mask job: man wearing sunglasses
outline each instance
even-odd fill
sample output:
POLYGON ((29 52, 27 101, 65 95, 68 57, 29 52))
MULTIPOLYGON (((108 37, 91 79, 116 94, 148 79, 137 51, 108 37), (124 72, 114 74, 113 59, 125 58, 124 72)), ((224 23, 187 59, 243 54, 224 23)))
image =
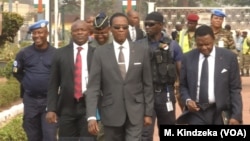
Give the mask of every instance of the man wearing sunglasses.
POLYGON ((110 29, 114 38, 113 42, 102 47, 96 48, 91 65, 91 71, 89 77, 89 81, 86 95, 88 124, 88 131, 95 136, 98 133, 99 129, 97 122, 96 111, 98 103, 101 105, 98 108, 100 112, 101 121, 104 126, 105 136, 105 141, 141 141, 141 137, 143 126, 149 125, 152 123, 153 109, 153 95, 152 76, 148 50, 141 45, 128 41, 127 37, 128 31, 128 18, 122 13, 114 13, 110 19, 110 29))
MULTIPOLYGON (((181 48, 176 41, 171 39, 163 34, 162 30, 164 26, 164 19, 162 14, 158 12, 152 12, 147 15, 144 23, 147 36, 145 40, 148 45, 150 51, 151 57, 151 65, 153 76, 154 98, 154 111, 155 113, 153 117, 153 124, 150 126, 144 127, 142 137, 142 141, 153 141, 154 126, 155 120, 157 117, 158 127, 163 124, 174 125, 176 120, 175 113, 175 101, 176 103, 174 92, 174 85, 176 78, 175 74, 179 74, 182 54, 181 48), (170 76, 174 77, 167 77, 165 74, 166 72, 170 76)), ((143 41, 137 41, 142 43, 143 41)))

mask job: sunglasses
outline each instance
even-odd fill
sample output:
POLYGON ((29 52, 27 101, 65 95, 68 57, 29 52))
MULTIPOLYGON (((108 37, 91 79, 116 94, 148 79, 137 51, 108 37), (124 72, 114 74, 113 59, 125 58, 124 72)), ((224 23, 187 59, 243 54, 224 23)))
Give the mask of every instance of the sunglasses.
POLYGON ((122 28, 123 30, 127 30, 128 28, 128 26, 111 26, 115 29, 118 30, 122 28))
POLYGON ((144 23, 145 28, 147 26, 151 27, 156 25, 154 24, 157 24, 157 22, 146 22, 148 23, 144 23))

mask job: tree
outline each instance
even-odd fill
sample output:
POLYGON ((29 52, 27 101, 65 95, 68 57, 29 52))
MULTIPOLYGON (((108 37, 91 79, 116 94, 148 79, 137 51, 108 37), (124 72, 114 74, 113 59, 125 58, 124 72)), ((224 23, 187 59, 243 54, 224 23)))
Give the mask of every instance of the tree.
POLYGON ((6 42, 7 41, 11 42, 13 43, 18 31, 23 24, 24 20, 24 19, 20 14, 16 13, 6 12, 2 12, 3 19, 2 26, 2 35, 0 35, 0 46, 1 48, 5 47, 3 46, 6 42))

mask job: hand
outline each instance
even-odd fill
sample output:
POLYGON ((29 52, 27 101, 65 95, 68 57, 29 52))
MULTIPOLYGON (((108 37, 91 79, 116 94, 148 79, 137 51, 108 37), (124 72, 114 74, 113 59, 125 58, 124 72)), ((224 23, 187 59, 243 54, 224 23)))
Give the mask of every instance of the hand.
POLYGON ((241 124, 238 120, 231 118, 229 121, 229 125, 240 125, 241 124))
POLYGON ((187 103, 187 107, 190 112, 196 112, 200 110, 200 109, 197 105, 195 101, 191 100, 188 100, 187 103))
POLYGON ((96 120, 89 120, 88 123, 88 132, 93 135, 98 135, 96 134, 100 131, 99 130, 98 124, 96 120))
POLYGON ((152 124, 152 117, 148 116, 144 116, 144 126, 147 126, 152 124))
POLYGON ((47 122, 50 123, 57 123, 57 116, 55 112, 47 112, 46 117, 47 122))

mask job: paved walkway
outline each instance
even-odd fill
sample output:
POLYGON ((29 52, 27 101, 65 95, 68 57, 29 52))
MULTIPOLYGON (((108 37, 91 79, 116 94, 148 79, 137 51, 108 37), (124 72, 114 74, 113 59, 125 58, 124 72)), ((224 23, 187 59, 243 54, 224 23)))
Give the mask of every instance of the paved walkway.
MULTIPOLYGON (((243 124, 247 124, 250 125, 250 77, 242 77, 242 89, 243 87, 242 91, 243 107, 243 124)), ((156 126, 155 125, 154 141, 159 141, 158 132, 157 134, 158 130, 156 126)), ((177 109, 176 113, 177 117, 179 116, 181 112, 177 104, 177 109)))

